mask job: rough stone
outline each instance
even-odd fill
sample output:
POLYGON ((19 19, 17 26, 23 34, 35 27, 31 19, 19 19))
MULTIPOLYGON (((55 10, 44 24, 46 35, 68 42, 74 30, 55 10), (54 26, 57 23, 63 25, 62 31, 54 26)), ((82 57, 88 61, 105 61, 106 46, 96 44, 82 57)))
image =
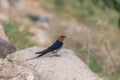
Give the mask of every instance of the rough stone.
POLYGON ((6 36, 3 28, 1 24, 0 26, 0 58, 4 58, 9 54, 15 52, 16 50, 15 46, 9 41, 7 36, 6 36))
POLYGON ((1 37, 0 40, 0 58, 4 58, 9 54, 15 52, 16 50, 15 46, 11 43, 7 41, 2 39, 1 37))
POLYGON ((34 53, 38 51, 45 49, 44 48, 32 47, 31 48, 25 49, 14 53, 7 56, 7 57, 1 64, 0 62, 0 66, 2 69, 0 71, 0 77, 4 80, 37 80, 103 80, 100 78, 94 73, 90 70, 86 64, 77 57, 73 51, 65 49, 60 50, 58 53, 61 56, 59 57, 53 56, 52 54, 48 54, 39 58, 35 59, 30 59, 35 57, 38 55, 34 53))

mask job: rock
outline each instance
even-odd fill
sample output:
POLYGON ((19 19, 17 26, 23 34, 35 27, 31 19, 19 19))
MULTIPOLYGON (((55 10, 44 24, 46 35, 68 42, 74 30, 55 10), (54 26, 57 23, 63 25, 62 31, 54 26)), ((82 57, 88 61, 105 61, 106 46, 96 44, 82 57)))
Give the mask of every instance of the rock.
POLYGON ((8 55, 6 59, 0 63, 1 70, 0 71, 0 76, 2 79, 3 80, 103 80, 100 78, 88 68, 88 66, 83 63, 85 62, 83 62, 77 57, 73 51, 65 49, 60 50, 58 53, 61 56, 59 57, 58 57, 48 54, 42 57, 36 59, 32 59, 31 58, 33 58, 37 56, 35 53, 36 52, 44 49, 45 48, 32 47, 27 49, 26 49, 16 52, 12 54, 8 55), (29 60, 27 59, 31 59, 29 60))
POLYGON ((0 25, 0 58, 5 58, 6 56, 7 55, 16 51, 16 49, 14 45, 10 42, 5 34, 4 30, 3 29, 2 25, 0 25))
POLYGON ((39 16, 31 14, 27 14, 27 16, 31 21, 35 22, 39 21, 37 22, 47 22, 47 18, 42 16, 39 16))
POLYGON ((15 46, 11 43, 7 41, 2 39, 1 37, 0 40, 0 58, 4 58, 9 54, 15 52, 16 50, 15 46))

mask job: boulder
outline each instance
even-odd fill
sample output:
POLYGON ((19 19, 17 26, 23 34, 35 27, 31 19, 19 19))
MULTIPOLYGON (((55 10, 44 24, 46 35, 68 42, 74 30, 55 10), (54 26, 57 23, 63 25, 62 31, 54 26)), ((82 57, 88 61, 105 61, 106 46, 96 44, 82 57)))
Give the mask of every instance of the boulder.
POLYGON ((32 47, 14 53, 7 56, 5 60, 0 63, 0 80, 102 80, 102 79, 98 77, 95 73, 93 73, 85 63, 77 57, 73 51, 65 49, 62 49, 57 53, 61 56, 57 57, 51 54, 47 54, 39 58, 34 59, 32 59, 38 55, 34 53, 42 50, 45 48, 32 47))
POLYGON ((5 58, 7 55, 16 51, 16 49, 14 45, 8 41, 4 40, 1 38, 0 39, 0 58, 5 58))
POLYGON ((47 22, 47 18, 45 17, 32 14, 27 14, 27 16, 31 21, 35 22, 39 22, 44 23, 42 22, 47 22))
POLYGON ((15 52, 16 50, 15 46, 10 42, 5 34, 4 30, 1 24, 0 26, 0 58, 4 58, 9 54, 15 52))

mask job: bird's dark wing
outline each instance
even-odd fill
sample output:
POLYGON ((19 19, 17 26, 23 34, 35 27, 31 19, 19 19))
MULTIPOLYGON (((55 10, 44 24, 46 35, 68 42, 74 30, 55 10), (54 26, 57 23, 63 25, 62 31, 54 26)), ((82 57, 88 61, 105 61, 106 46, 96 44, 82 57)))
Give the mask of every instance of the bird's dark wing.
POLYGON ((59 41, 55 41, 51 46, 44 50, 40 52, 35 53, 37 54, 41 54, 37 57, 39 57, 48 53, 49 52, 53 51, 62 47, 63 43, 59 41))
POLYGON ((52 48, 54 50, 61 48, 63 44, 63 42, 61 42, 57 40, 58 41, 55 41, 52 45, 52 46, 49 47, 52 48))

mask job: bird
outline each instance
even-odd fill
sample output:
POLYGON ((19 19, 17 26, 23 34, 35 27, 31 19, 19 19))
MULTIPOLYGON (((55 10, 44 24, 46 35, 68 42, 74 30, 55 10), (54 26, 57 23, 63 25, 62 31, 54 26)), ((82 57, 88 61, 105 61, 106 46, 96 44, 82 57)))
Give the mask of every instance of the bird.
POLYGON ((46 49, 39 52, 36 52, 36 54, 41 54, 36 57, 36 58, 40 57, 50 52, 54 53, 55 55, 56 56, 60 56, 56 54, 62 47, 63 45, 63 41, 65 37, 66 39, 66 36, 62 34, 60 34, 57 38, 57 39, 51 46, 46 49))

